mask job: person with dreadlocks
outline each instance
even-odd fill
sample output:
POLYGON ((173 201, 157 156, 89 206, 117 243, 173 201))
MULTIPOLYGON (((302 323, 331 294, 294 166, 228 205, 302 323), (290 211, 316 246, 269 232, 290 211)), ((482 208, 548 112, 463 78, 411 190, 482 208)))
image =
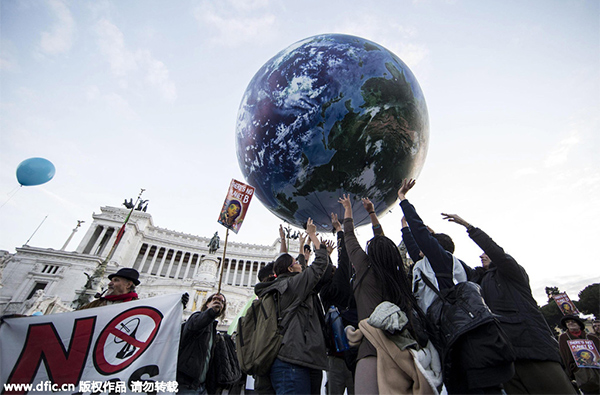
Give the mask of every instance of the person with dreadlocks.
MULTIPOLYGON (((437 393, 436 389, 441 383, 441 376, 430 369, 426 371, 422 369, 424 364, 415 362, 417 355, 413 351, 419 349, 424 350, 426 345, 431 345, 422 335, 421 323, 424 318, 411 291, 411 284, 396 244, 384 235, 381 227, 378 222, 372 220, 374 236, 367 244, 367 251, 363 250, 358 241, 354 232, 352 205, 350 196, 344 195, 339 200, 344 208, 343 226, 347 253, 356 271, 356 276, 353 285, 360 331, 348 330, 351 340, 356 343, 361 334, 364 335, 359 344, 355 380, 355 394, 395 393, 437 393), (400 336, 391 341, 386 334, 386 330, 400 336), (392 328, 388 324, 392 322, 396 325, 392 328), (397 341, 403 342, 401 348, 397 341)), ((439 362, 439 357, 433 348, 429 347, 428 359, 439 362)), ((368 212, 372 217, 375 212, 368 212)))

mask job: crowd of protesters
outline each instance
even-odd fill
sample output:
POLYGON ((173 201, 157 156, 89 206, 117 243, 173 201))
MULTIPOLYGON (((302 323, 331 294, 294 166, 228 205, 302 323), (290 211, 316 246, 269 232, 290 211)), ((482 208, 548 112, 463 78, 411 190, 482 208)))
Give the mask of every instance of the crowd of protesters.
MULTIPOLYGON (((533 298, 526 270, 488 235, 456 214, 442 213, 443 219, 464 227, 470 238, 482 249, 481 266, 472 268, 454 255, 455 246, 449 235, 435 232, 426 226, 406 196, 416 183, 405 179, 397 194, 404 215, 401 220, 402 240, 413 264, 406 265, 397 243, 386 236, 369 199, 364 197, 361 202, 371 221, 373 236, 363 250, 355 234, 351 196, 344 195, 339 199, 345 218, 330 214, 337 245, 320 238, 311 218, 306 223, 306 234, 300 236, 300 252, 297 258, 288 253, 284 231, 280 226, 281 250, 275 260, 259 271, 254 293, 259 297, 274 290, 279 291, 282 311, 289 312, 281 320, 283 339, 269 373, 254 377, 254 392, 260 394, 320 394, 324 377, 328 394, 436 394, 444 392, 451 394, 554 394, 599 393, 600 365, 592 352, 582 352, 575 359, 568 344, 570 340, 589 340, 600 350, 600 320, 593 321, 593 333, 587 333, 584 320, 576 315, 565 315, 560 322, 565 331, 557 341, 533 298), (332 335, 329 313, 342 320, 349 346, 340 349, 332 335), (337 248, 338 265, 333 265, 330 255, 337 248)), ((227 301, 222 293, 209 296, 182 326, 177 368, 177 378, 180 394, 202 394, 219 392, 218 386, 210 385, 215 365, 215 344, 222 339, 217 330, 218 319, 225 316, 227 301)), ((82 308, 90 308, 136 300, 135 287, 140 284, 138 271, 124 268, 109 276, 108 292, 82 308)), ((190 298, 187 293, 181 297, 184 308, 190 298)))

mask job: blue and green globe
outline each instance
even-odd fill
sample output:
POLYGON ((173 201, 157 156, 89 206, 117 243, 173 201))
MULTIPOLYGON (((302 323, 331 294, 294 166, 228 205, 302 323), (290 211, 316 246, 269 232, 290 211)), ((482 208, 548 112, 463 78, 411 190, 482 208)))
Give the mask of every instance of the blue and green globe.
POLYGON ((397 201, 397 192, 403 178, 417 177, 426 159, 429 135, 429 124, 426 103, 418 82, 406 64, 390 51, 375 43, 355 36, 336 34, 327 34, 307 38, 286 48, 263 65, 248 85, 239 108, 236 131, 236 142, 239 165, 248 183, 256 188, 256 196, 273 213, 283 220, 301 228, 310 216, 320 230, 332 230, 330 213, 337 213, 343 219, 343 209, 337 201, 344 193, 352 196, 356 226, 369 223, 369 218, 359 199, 363 197, 370 197, 378 214, 384 213, 397 201))

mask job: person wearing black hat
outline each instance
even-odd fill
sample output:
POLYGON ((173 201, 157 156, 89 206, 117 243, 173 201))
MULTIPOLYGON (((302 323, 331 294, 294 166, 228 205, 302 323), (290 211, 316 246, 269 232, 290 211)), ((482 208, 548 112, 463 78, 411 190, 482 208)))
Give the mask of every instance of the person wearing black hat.
POLYGON ((126 302, 134 300, 138 300, 138 296, 135 291, 135 287, 140 284, 138 271, 131 268, 122 268, 115 273, 108 276, 109 282, 106 295, 102 296, 95 300, 81 307, 79 310, 105 306, 112 304, 126 302))
MULTIPOLYGON (((566 330, 559 338, 559 350, 564 363, 566 373, 571 380, 576 380, 575 373, 579 370, 571 352, 568 342, 570 340, 585 339, 592 340, 597 350, 600 350, 600 339, 592 334, 586 333, 584 321, 575 315, 566 315, 561 318, 561 326, 566 330)), ((598 393, 597 390, 590 393, 598 393)))

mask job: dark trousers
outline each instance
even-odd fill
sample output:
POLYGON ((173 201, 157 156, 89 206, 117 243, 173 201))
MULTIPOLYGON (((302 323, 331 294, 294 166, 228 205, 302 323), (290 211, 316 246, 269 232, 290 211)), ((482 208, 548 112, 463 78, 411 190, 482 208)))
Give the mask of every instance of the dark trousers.
POLYGON ((562 367, 558 362, 546 361, 524 360, 517 360, 515 363, 515 374, 512 379, 504 384, 504 388, 507 394, 577 394, 562 367))

